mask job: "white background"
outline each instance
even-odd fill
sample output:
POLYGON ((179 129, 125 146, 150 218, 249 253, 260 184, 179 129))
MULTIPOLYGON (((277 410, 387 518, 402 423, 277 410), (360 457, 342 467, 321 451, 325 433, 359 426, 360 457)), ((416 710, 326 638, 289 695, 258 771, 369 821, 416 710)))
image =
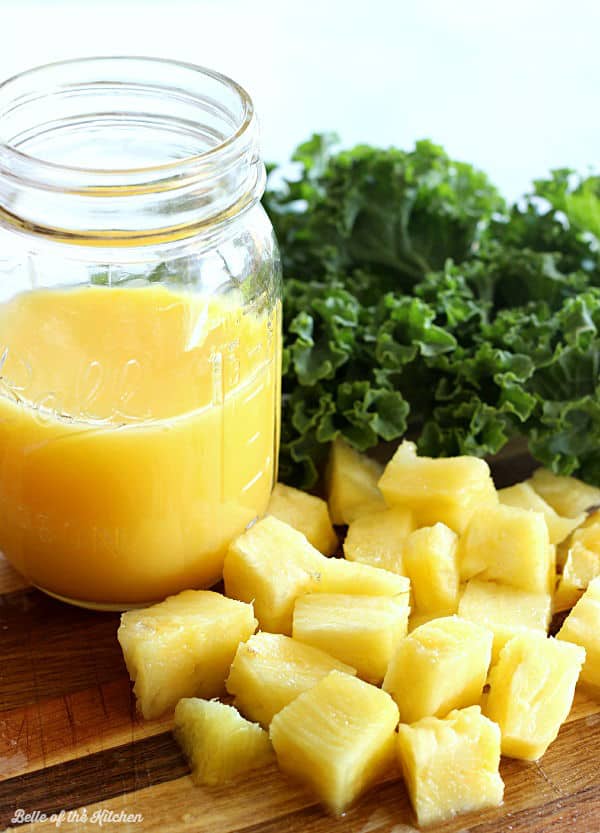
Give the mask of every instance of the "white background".
POLYGON ((254 97, 261 121, 265 158, 284 160, 296 143, 318 130, 337 129, 346 144, 360 141, 409 147, 417 138, 428 137, 445 145, 450 153, 484 168, 507 195, 515 198, 534 177, 542 175, 551 167, 570 166, 584 170, 598 164, 600 141, 600 3, 595 0, 329 0, 55 0, 0 0, 0 78, 50 60, 97 54, 146 54, 195 62, 221 70, 242 83, 254 97))

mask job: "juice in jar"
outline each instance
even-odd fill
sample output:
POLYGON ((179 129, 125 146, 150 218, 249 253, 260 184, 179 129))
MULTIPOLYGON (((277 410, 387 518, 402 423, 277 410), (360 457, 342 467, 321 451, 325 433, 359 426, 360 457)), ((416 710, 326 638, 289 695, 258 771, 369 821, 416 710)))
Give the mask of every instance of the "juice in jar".
POLYGON ((85 604, 120 607, 151 602, 187 587, 208 587, 219 579, 228 542, 266 509, 275 474, 280 397, 280 312, 277 303, 266 311, 245 306, 241 298, 204 297, 155 285, 116 287, 91 286, 61 290, 35 290, 21 294, 0 306, 0 549, 32 583, 57 596, 85 604))

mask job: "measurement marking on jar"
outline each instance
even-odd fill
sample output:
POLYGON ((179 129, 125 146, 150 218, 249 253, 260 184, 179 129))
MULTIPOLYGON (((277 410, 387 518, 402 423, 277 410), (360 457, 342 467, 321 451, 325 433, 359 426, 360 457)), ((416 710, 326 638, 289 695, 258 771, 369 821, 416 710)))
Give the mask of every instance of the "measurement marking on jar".
POLYGON ((256 344, 249 349, 247 354, 248 356, 253 358, 256 354, 261 352, 263 350, 263 346, 260 344, 256 344))
POLYGON ((265 473, 264 469, 257 473, 250 481, 243 486, 241 491, 245 493, 250 489, 263 477, 265 473))
POLYGON ((247 404, 251 402, 263 392, 265 386, 262 384, 257 387, 243 400, 244 404, 247 404))
POLYGON ((212 366, 212 405, 222 405, 224 400, 222 356, 220 352, 215 352, 210 355, 209 360, 212 366))

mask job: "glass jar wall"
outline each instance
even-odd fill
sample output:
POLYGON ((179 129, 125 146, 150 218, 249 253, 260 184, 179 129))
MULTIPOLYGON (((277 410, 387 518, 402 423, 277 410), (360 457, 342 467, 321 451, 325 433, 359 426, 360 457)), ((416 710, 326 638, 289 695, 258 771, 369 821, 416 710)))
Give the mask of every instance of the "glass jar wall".
POLYGON ((223 76, 192 66, 150 59, 115 58, 75 61, 38 68, 0 85, 0 550, 36 586, 65 600, 92 607, 119 608, 148 603, 187 587, 208 587, 219 579, 228 542, 265 510, 276 474, 280 396, 281 329, 279 260, 271 226, 259 202, 264 186, 264 167, 259 159, 256 120, 250 99, 238 85, 223 76))

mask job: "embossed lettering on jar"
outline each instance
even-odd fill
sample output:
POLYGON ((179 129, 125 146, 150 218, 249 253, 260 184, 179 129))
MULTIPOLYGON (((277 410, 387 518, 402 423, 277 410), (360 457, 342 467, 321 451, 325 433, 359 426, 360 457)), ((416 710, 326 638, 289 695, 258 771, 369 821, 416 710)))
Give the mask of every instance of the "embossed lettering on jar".
POLYGON ((279 260, 271 226, 259 202, 265 185, 252 103, 243 88, 219 74, 188 65, 150 59, 115 58, 65 62, 30 71, 0 85, 0 550, 36 586, 65 600, 92 607, 119 608, 151 602, 187 587, 207 587, 219 580, 228 542, 266 509, 275 476, 279 434, 281 331, 279 260))

